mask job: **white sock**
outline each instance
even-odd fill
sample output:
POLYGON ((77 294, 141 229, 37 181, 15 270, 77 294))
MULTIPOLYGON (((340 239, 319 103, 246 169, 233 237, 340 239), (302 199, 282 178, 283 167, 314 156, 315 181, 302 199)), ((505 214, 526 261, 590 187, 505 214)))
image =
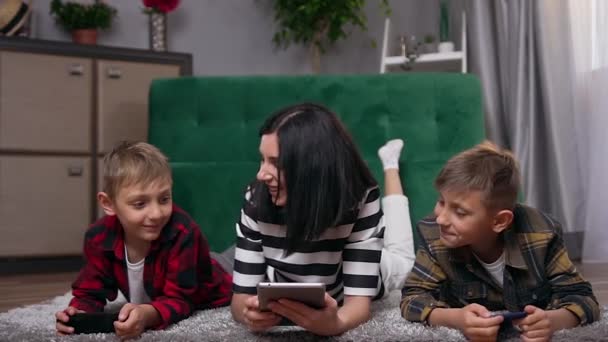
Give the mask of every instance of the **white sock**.
POLYGON ((402 148, 404 144, 403 139, 395 139, 389 141, 383 146, 378 150, 378 154, 381 161, 383 165, 384 170, 391 169, 399 169, 399 160, 402 148))

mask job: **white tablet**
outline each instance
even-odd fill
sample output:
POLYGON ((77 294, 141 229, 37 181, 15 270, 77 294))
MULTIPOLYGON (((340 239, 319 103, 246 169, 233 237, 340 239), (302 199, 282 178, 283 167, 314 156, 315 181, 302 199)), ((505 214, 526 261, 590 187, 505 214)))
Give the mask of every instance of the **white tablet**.
POLYGON ((314 308, 321 308, 325 306, 325 302, 324 298, 325 294, 325 284, 321 283, 276 283, 262 282, 257 284, 257 292, 260 308, 263 311, 269 311, 267 304, 271 301, 281 299, 288 299, 304 303, 305 304, 314 308))

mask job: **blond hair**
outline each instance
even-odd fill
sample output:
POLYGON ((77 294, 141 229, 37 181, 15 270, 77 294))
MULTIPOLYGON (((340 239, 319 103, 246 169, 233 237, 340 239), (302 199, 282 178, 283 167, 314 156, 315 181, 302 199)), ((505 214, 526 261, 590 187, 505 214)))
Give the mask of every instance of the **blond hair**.
POLYGON ((505 209, 513 209, 516 203, 518 190, 520 186, 520 177, 519 166, 510 150, 502 149, 490 141, 485 141, 472 148, 464 151, 451 158, 445 165, 435 180, 435 186, 438 191, 454 191, 458 192, 481 191, 483 204, 488 208, 500 210, 505 209))
POLYGON ((103 190, 112 199, 116 198, 118 193, 121 188, 135 184, 148 185, 160 179, 172 182, 171 169, 168 162, 168 158, 156 147, 144 142, 133 142, 125 141, 116 145, 110 153, 105 156, 103 163, 103 190))

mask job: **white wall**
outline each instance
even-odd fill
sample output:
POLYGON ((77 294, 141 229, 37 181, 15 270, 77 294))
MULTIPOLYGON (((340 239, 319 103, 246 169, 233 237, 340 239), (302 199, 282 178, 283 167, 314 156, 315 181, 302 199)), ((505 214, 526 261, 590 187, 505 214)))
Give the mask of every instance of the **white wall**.
MULTIPOLYGON (((169 50, 177 52, 193 53, 194 73, 198 75, 300 74, 310 72, 307 48, 297 46, 284 50, 276 50, 271 41, 275 26, 271 0, 182 0, 180 7, 169 15, 169 50)), ((368 32, 354 31, 348 40, 339 42, 322 58, 322 72, 327 73, 377 73, 379 68, 384 17, 375 0, 368 0, 366 7, 368 22, 368 32), (376 39, 378 46, 372 49, 370 41, 376 39)), ((118 17, 110 31, 100 33, 98 44, 134 48, 148 48, 148 25, 147 16, 143 14, 141 0, 104 0, 118 9, 118 17)), ((422 38, 426 33, 438 34, 438 0, 392 0, 393 41, 398 33, 412 33, 422 38)), ((34 10, 34 27, 33 34, 35 38, 54 40, 70 40, 69 34, 57 27, 49 13, 50 0, 34 0, 33 4, 34 10)), ((459 32, 452 32, 454 37, 458 37, 459 32)))

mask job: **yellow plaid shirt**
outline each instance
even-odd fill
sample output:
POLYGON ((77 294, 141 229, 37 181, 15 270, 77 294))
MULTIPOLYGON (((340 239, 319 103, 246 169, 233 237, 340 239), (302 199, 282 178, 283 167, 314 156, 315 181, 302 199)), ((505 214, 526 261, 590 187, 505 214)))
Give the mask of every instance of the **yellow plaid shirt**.
POLYGON ((582 278, 569 258, 563 242, 561 226, 556 220, 536 209, 522 205, 517 205, 514 211, 514 223, 500 235, 504 239, 505 265, 502 288, 479 262, 468 247, 449 249, 440 241, 439 228, 434 217, 423 219, 418 224, 418 231, 420 235, 415 264, 402 290, 401 311, 404 318, 409 321, 426 323, 430 312, 435 308, 460 308, 472 303, 476 303, 484 306, 491 311, 503 310, 516 311, 522 310, 526 305, 532 305, 547 310, 564 308, 570 311, 579 318, 581 324, 588 324, 599 319, 599 307, 590 284, 582 278))

